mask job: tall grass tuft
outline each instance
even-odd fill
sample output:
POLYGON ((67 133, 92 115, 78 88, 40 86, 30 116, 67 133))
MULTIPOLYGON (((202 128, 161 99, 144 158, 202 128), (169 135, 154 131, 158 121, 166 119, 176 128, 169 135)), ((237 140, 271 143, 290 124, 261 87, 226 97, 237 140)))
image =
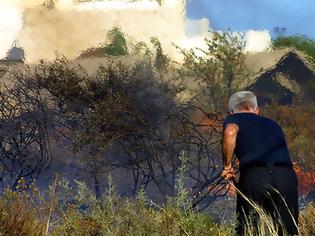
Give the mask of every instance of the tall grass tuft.
POLYGON ((3 236, 7 235, 14 236, 18 236, 22 235, 29 236, 40 236, 45 234, 45 222, 43 217, 44 215, 43 209, 36 206, 37 203, 33 199, 31 194, 27 193, 24 191, 14 191, 6 189, 0 199, 0 235, 3 236))
MULTIPOLYGON (((245 220, 246 221, 245 228, 245 235, 252 236, 278 236, 281 231, 283 235, 287 235, 285 227, 283 223, 280 218, 276 219, 269 214, 259 205, 254 201, 250 199, 245 195, 238 189, 235 186, 236 192, 240 195, 246 200, 253 210, 252 214, 248 215, 245 220), (255 218, 253 217, 255 214, 255 218)), ((285 201, 279 192, 275 189, 273 190, 281 197, 283 202, 286 204, 285 201)), ((295 225, 297 226, 297 221, 296 223, 292 214, 291 215, 295 225)), ((229 181, 229 182, 232 186, 233 183, 229 181)))
POLYGON ((315 235, 315 207, 314 202, 313 204, 309 204, 301 211, 299 219, 300 231, 300 235, 303 236, 311 236, 315 235))

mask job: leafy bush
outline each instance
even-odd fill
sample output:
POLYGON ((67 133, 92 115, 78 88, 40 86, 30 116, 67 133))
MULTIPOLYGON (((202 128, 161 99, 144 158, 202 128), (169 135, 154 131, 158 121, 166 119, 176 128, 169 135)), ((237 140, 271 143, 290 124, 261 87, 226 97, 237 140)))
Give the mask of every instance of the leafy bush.
POLYGON ((280 37, 276 38, 273 42, 273 47, 276 48, 281 48, 292 47, 298 50, 303 52, 310 57, 311 60, 315 61, 315 40, 313 39, 307 38, 306 36, 302 36, 298 35, 299 36, 280 37))
POLYGON ((197 94, 199 94, 198 99, 202 99, 203 106, 207 109, 224 112, 229 98, 231 95, 239 89, 239 84, 250 77, 250 73, 245 63, 246 55, 243 50, 245 46, 242 34, 237 35, 231 32, 212 32, 212 37, 205 39, 207 46, 205 50, 193 51, 181 50, 184 57, 184 61, 179 73, 193 80, 198 83, 198 87, 197 94))
POLYGON ((89 214, 81 213, 80 211, 70 210, 66 213, 61 224, 52 231, 52 235, 210 235, 220 235, 221 232, 228 232, 217 224, 208 216, 202 213, 188 212, 184 212, 173 207, 167 206, 159 209, 155 209, 155 205, 150 205, 142 199, 138 199, 133 201, 124 200, 117 198, 112 206, 107 203, 101 203, 89 214))

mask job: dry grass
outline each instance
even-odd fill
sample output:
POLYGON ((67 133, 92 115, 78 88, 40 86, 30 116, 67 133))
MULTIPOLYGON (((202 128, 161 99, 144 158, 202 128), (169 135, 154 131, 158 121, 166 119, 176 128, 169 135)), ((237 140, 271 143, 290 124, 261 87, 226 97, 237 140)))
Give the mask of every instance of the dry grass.
POLYGON ((29 195, 22 193, 6 190, 6 191, 0 200, 0 236, 39 236, 44 235, 45 225, 43 221, 38 217, 40 208, 36 208, 34 204, 33 199, 29 198, 29 195))
MULTIPOLYGON (((285 236, 286 235, 285 230, 286 232, 285 227, 281 219, 277 219, 277 221, 274 220, 272 216, 267 213, 263 208, 243 194, 240 190, 235 187, 236 190, 238 194, 239 194, 249 203, 252 208, 254 212, 253 213, 257 215, 258 219, 254 221, 252 220, 250 214, 246 219, 245 234, 249 236, 278 236, 279 228, 280 226, 282 233, 283 231, 285 236)), ((299 224, 294 220, 294 219, 293 215, 291 213, 291 216, 296 226, 299 224)), ((284 202, 285 202, 280 193, 275 189, 273 191, 277 192, 284 202)), ((234 183, 230 182, 231 186, 234 183)), ((311 234, 306 234, 309 235, 311 234)))
MULTIPOLYGON (((180 194, 181 198, 175 198, 165 206, 157 206, 146 198, 144 191, 140 191, 136 199, 120 199, 111 188, 101 201, 89 201, 87 197, 91 195, 86 191, 87 196, 79 196, 83 201, 71 204, 64 204, 58 200, 58 204, 54 205, 50 204, 49 198, 44 201, 39 199, 37 195, 29 191, 11 191, 7 190, 0 198, 0 236, 37 236, 46 235, 47 212, 53 205, 52 218, 50 225, 49 235, 54 236, 67 235, 80 236, 98 235, 115 236, 139 236, 143 235, 162 236, 223 236, 234 235, 233 225, 224 225, 215 223, 209 215, 202 213, 195 212, 185 204, 189 204, 184 193, 180 194), (89 205, 88 209, 82 210, 82 204, 89 205)), ((248 201, 260 217, 254 225, 249 217, 247 228, 246 226, 247 235, 264 236, 278 236, 273 219, 264 210, 251 200, 247 198, 248 201)), ((315 206, 310 204, 301 212, 300 219, 300 235, 305 236, 315 236, 315 206)))
POLYGON ((314 204, 309 204, 301 211, 299 219, 300 233, 301 236, 314 236, 315 234, 315 208, 314 204))

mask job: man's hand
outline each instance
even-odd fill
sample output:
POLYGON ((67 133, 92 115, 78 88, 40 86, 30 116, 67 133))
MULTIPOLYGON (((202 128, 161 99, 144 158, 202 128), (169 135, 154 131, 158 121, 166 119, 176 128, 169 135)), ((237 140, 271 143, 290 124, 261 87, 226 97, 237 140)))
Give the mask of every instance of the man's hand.
POLYGON ((233 167, 231 166, 229 167, 227 167, 223 169, 221 173, 221 177, 227 179, 231 179, 235 177, 235 172, 233 167))

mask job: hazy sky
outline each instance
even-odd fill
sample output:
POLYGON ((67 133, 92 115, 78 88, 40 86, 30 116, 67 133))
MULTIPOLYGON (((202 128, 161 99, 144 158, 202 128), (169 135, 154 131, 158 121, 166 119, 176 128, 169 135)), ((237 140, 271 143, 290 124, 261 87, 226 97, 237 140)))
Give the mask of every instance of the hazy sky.
POLYGON ((209 19, 211 26, 214 30, 227 29, 244 31, 249 29, 253 29, 257 30, 266 29, 274 36, 274 28, 277 27, 281 28, 282 27, 286 28, 286 35, 299 34, 306 35, 315 39, 315 0, 187 0, 187 16, 190 18, 198 18, 205 17, 209 19))

